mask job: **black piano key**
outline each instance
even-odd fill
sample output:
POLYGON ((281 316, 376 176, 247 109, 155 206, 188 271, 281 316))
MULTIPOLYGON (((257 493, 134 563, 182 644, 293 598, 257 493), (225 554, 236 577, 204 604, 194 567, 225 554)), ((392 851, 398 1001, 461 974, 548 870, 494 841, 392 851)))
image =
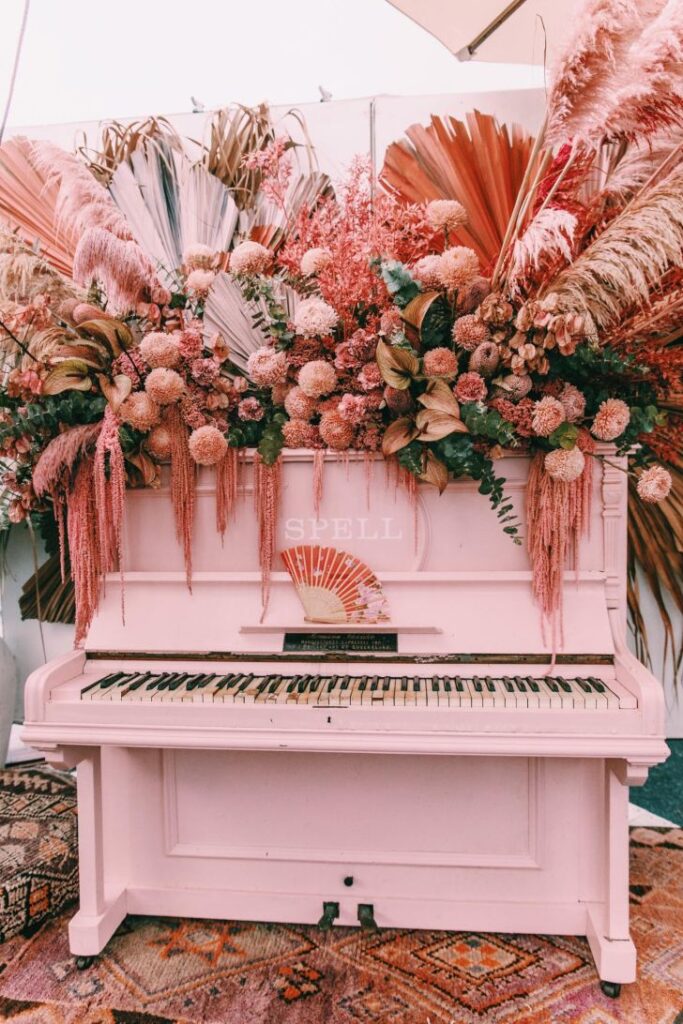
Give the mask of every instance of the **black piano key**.
POLYGON ((421 677, 416 676, 413 680, 413 692, 421 692, 421 677))
POLYGON ((204 673, 191 674, 186 680, 185 686, 188 691, 194 690, 206 677, 204 673))
POLYGON ((368 677, 364 675, 364 676, 360 677, 360 681, 358 685, 358 691, 364 691, 367 687, 368 681, 368 677))
MULTIPOLYGON (((351 676, 344 676, 340 678, 340 689, 344 691, 348 690, 351 685, 351 676)), ((339 678, 336 675, 334 678, 335 679, 339 678)))
POLYGON ((282 676, 276 676, 272 678, 268 690, 269 693, 275 693, 279 687, 282 680, 282 676))
POLYGON ((515 693, 515 689, 514 684, 511 678, 506 676, 507 677, 503 677, 503 684, 507 692, 515 693))
POLYGON ((389 691, 391 684, 391 677, 385 676, 382 680, 382 689, 384 692, 389 691))
POLYGON ((496 688, 494 683, 490 676, 486 676, 485 679, 485 683, 488 691, 494 693, 496 692, 496 688))
POLYGON ((589 682, 597 692, 602 693, 606 693, 606 687, 602 681, 594 677, 589 677, 589 682))
POLYGON ((249 673, 243 677, 237 688, 237 693, 242 692, 246 690, 252 682, 254 677, 254 673, 249 673))
POLYGON ((461 692, 461 693, 465 691, 465 686, 463 681, 461 677, 455 677, 455 684, 456 692, 461 692))
POLYGON ((514 682, 517 688, 521 692, 526 692, 527 688, 526 681, 517 675, 514 679, 514 682))
POLYGON ((261 682, 257 685, 256 690, 256 695, 261 695, 268 687, 271 681, 271 676, 267 675, 262 678, 261 682))
POLYGON ((124 685, 124 693, 137 690, 147 682, 152 677, 153 673, 149 671, 134 678, 124 685))
POLYGON ((371 678, 370 685, 370 691, 377 691, 379 688, 379 676, 375 676, 371 678))
POLYGON ((293 693, 297 686, 300 676, 294 676, 290 678, 290 679, 286 687, 286 693, 293 693))
POLYGON ((534 680, 530 678, 527 678, 527 683, 531 691, 535 693, 540 693, 540 687, 538 683, 534 680))
POLYGON ((180 673, 175 680, 174 680, 169 684, 168 688, 170 691, 174 691, 180 687, 187 679, 193 677, 188 673, 180 673))
POLYGON ((480 678, 475 676, 472 681, 475 691, 480 693, 483 689, 483 685, 480 678))
POLYGON ((437 676, 433 676, 431 682, 431 686, 432 692, 439 692, 440 688, 439 682, 439 678, 437 676))
MULTIPOLYGON (((327 685, 327 691, 328 693, 334 690, 337 685, 339 677, 335 675, 330 677, 329 681, 327 685)), ((348 685, 348 677, 344 677, 344 681, 342 683, 342 688, 345 688, 345 685, 348 685)))
POLYGON ((177 673, 164 672, 153 677, 147 685, 145 690, 149 690, 161 688, 165 688, 166 685, 177 673))
POLYGON ((557 682, 561 689, 566 693, 572 693, 572 687, 564 678, 560 677, 556 677, 557 682))
POLYGON ((309 688, 310 692, 314 693, 318 691, 321 683, 321 677, 316 675, 317 676, 313 676, 309 688))
POLYGON ((102 683, 111 679, 111 682, 115 682, 125 675, 122 671, 117 673, 112 673, 97 680, 81 690, 81 695, 95 688, 99 688, 102 683))
POLYGON ((592 688, 588 682, 583 679, 578 678, 575 680, 579 687, 586 693, 593 693, 592 688))
POLYGON ((546 684, 551 691, 555 693, 559 693, 560 688, 556 680, 551 677, 546 677, 546 684))
POLYGON ((401 690, 402 692, 406 692, 408 688, 408 681, 406 677, 401 677, 401 690))
POLYGON ((311 678, 310 673, 300 678, 297 685, 297 692, 302 693, 306 692, 309 683, 311 678))
POLYGON ((100 689, 108 689, 116 683, 122 682, 124 678, 129 678, 138 674, 137 672, 133 673, 118 672, 104 677, 97 682, 100 689))
POLYGON ((444 677, 443 682, 444 688, 446 692, 451 692, 452 690, 452 685, 451 681, 448 677, 444 677))

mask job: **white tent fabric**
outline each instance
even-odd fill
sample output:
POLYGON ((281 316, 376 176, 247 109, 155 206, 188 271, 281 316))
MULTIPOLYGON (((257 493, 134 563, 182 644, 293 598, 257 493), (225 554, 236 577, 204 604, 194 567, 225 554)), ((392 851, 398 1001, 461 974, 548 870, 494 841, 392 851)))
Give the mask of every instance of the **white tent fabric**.
POLYGON ((514 0, 506 4, 500 0, 414 0, 387 0, 391 5, 401 11, 443 43, 460 60, 474 60, 520 64, 543 64, 564 41, 572 25, 571 13, 576 4, 570 0, 514 0))

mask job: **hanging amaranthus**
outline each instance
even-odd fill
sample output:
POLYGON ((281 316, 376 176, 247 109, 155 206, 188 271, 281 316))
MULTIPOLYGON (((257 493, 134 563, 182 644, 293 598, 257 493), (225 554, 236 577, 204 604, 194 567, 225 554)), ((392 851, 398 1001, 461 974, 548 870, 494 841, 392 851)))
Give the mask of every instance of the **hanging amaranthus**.
POLYGON ((262 598, 262 620, 267 609, 270 593, 271 574, 274 561, 278 515, 281 487, 281 465, 279 459, 271 464, 264 463, 257 453, 254 458, 254 500, 258 523, 259 543, 259 560, 262 582, 261 590, 262 598))
POLYGON ((111 570, 117 562, 122 569, 122 536, 126 479, 124 460, 119 439, 119 420, 109 405, 107 407, 97 442, 93 469, 94 491, 97 514, 97 528, 101 562, 104 572, 111 570))
POLYGON ((316 449, 313 454, 313 495, 314 511, 316 518, 319 518, 320 508, 323 492, 323 480, 325 452, 321 449, 316 449))
POLYGON ((188 444, 188 432, 177 405, 168 406, 165 423, 169 431, 171 448, 170 454, 171 464, 171 496, 174 513, 176 536, 183 550, 188 587, 191 589, 192 569, 192 535, 195 506, 195 465, 191 457, 188 444))
POLYGON ((74 583, 76 599, 75 643, 77 647, 84 640, 99 600, 102 570, 101 553, 98 541, 97 521, 98 517, 92 475, 92 461, 82 460, 76 472, 71 489, 67 494, 67 525, 71 563, 71 572, 74 583))
POLYGON ((239 449, 232 447, 228 447, 225 456, 216 466, 216 527, 222 538, 226 531, 229 519, 233 513, 237 495, 239 471, 239 449))
POLYGON ((578 569, 579 540, 589 525, 592 488, 592 457, 587 457, 583 473, 571 483, 552 479, 544 469, 544 453, 538 453, 532 460, 527 487, 528 536, 527 543, 532 569, 532 591, 542 613, 544 626, 549 625, 553 653, 563 642, 562 600, 564 571, 569 561, 578 569))

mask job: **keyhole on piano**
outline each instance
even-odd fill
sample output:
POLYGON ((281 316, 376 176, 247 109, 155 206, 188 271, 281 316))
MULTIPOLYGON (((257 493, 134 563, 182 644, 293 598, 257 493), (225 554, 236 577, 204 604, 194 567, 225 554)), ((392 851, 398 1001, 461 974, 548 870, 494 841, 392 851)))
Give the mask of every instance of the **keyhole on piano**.
POLYGON ((354 880, 353 876, 345 876, 343 880, 343 882, 346 887, 350 887, 354 884, 354 880))
POLYGON ((331 716, 328 716, 327 719, 327 723, 330 724, 331 724, 331 716))

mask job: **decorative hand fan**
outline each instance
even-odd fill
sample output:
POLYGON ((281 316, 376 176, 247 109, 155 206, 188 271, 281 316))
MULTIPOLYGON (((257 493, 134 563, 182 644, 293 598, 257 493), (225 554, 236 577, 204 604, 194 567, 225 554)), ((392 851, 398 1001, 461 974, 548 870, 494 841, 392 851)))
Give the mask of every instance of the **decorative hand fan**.
POLYGON ((387 605, 381 585, 373 572, 362 562, 354 556, 334 548, 315 545, 303 545, 290 548, 282 552, 283 561, 294 583, 306 613, 306 621, 324 623, 370 623, 388 620, 387 605))

